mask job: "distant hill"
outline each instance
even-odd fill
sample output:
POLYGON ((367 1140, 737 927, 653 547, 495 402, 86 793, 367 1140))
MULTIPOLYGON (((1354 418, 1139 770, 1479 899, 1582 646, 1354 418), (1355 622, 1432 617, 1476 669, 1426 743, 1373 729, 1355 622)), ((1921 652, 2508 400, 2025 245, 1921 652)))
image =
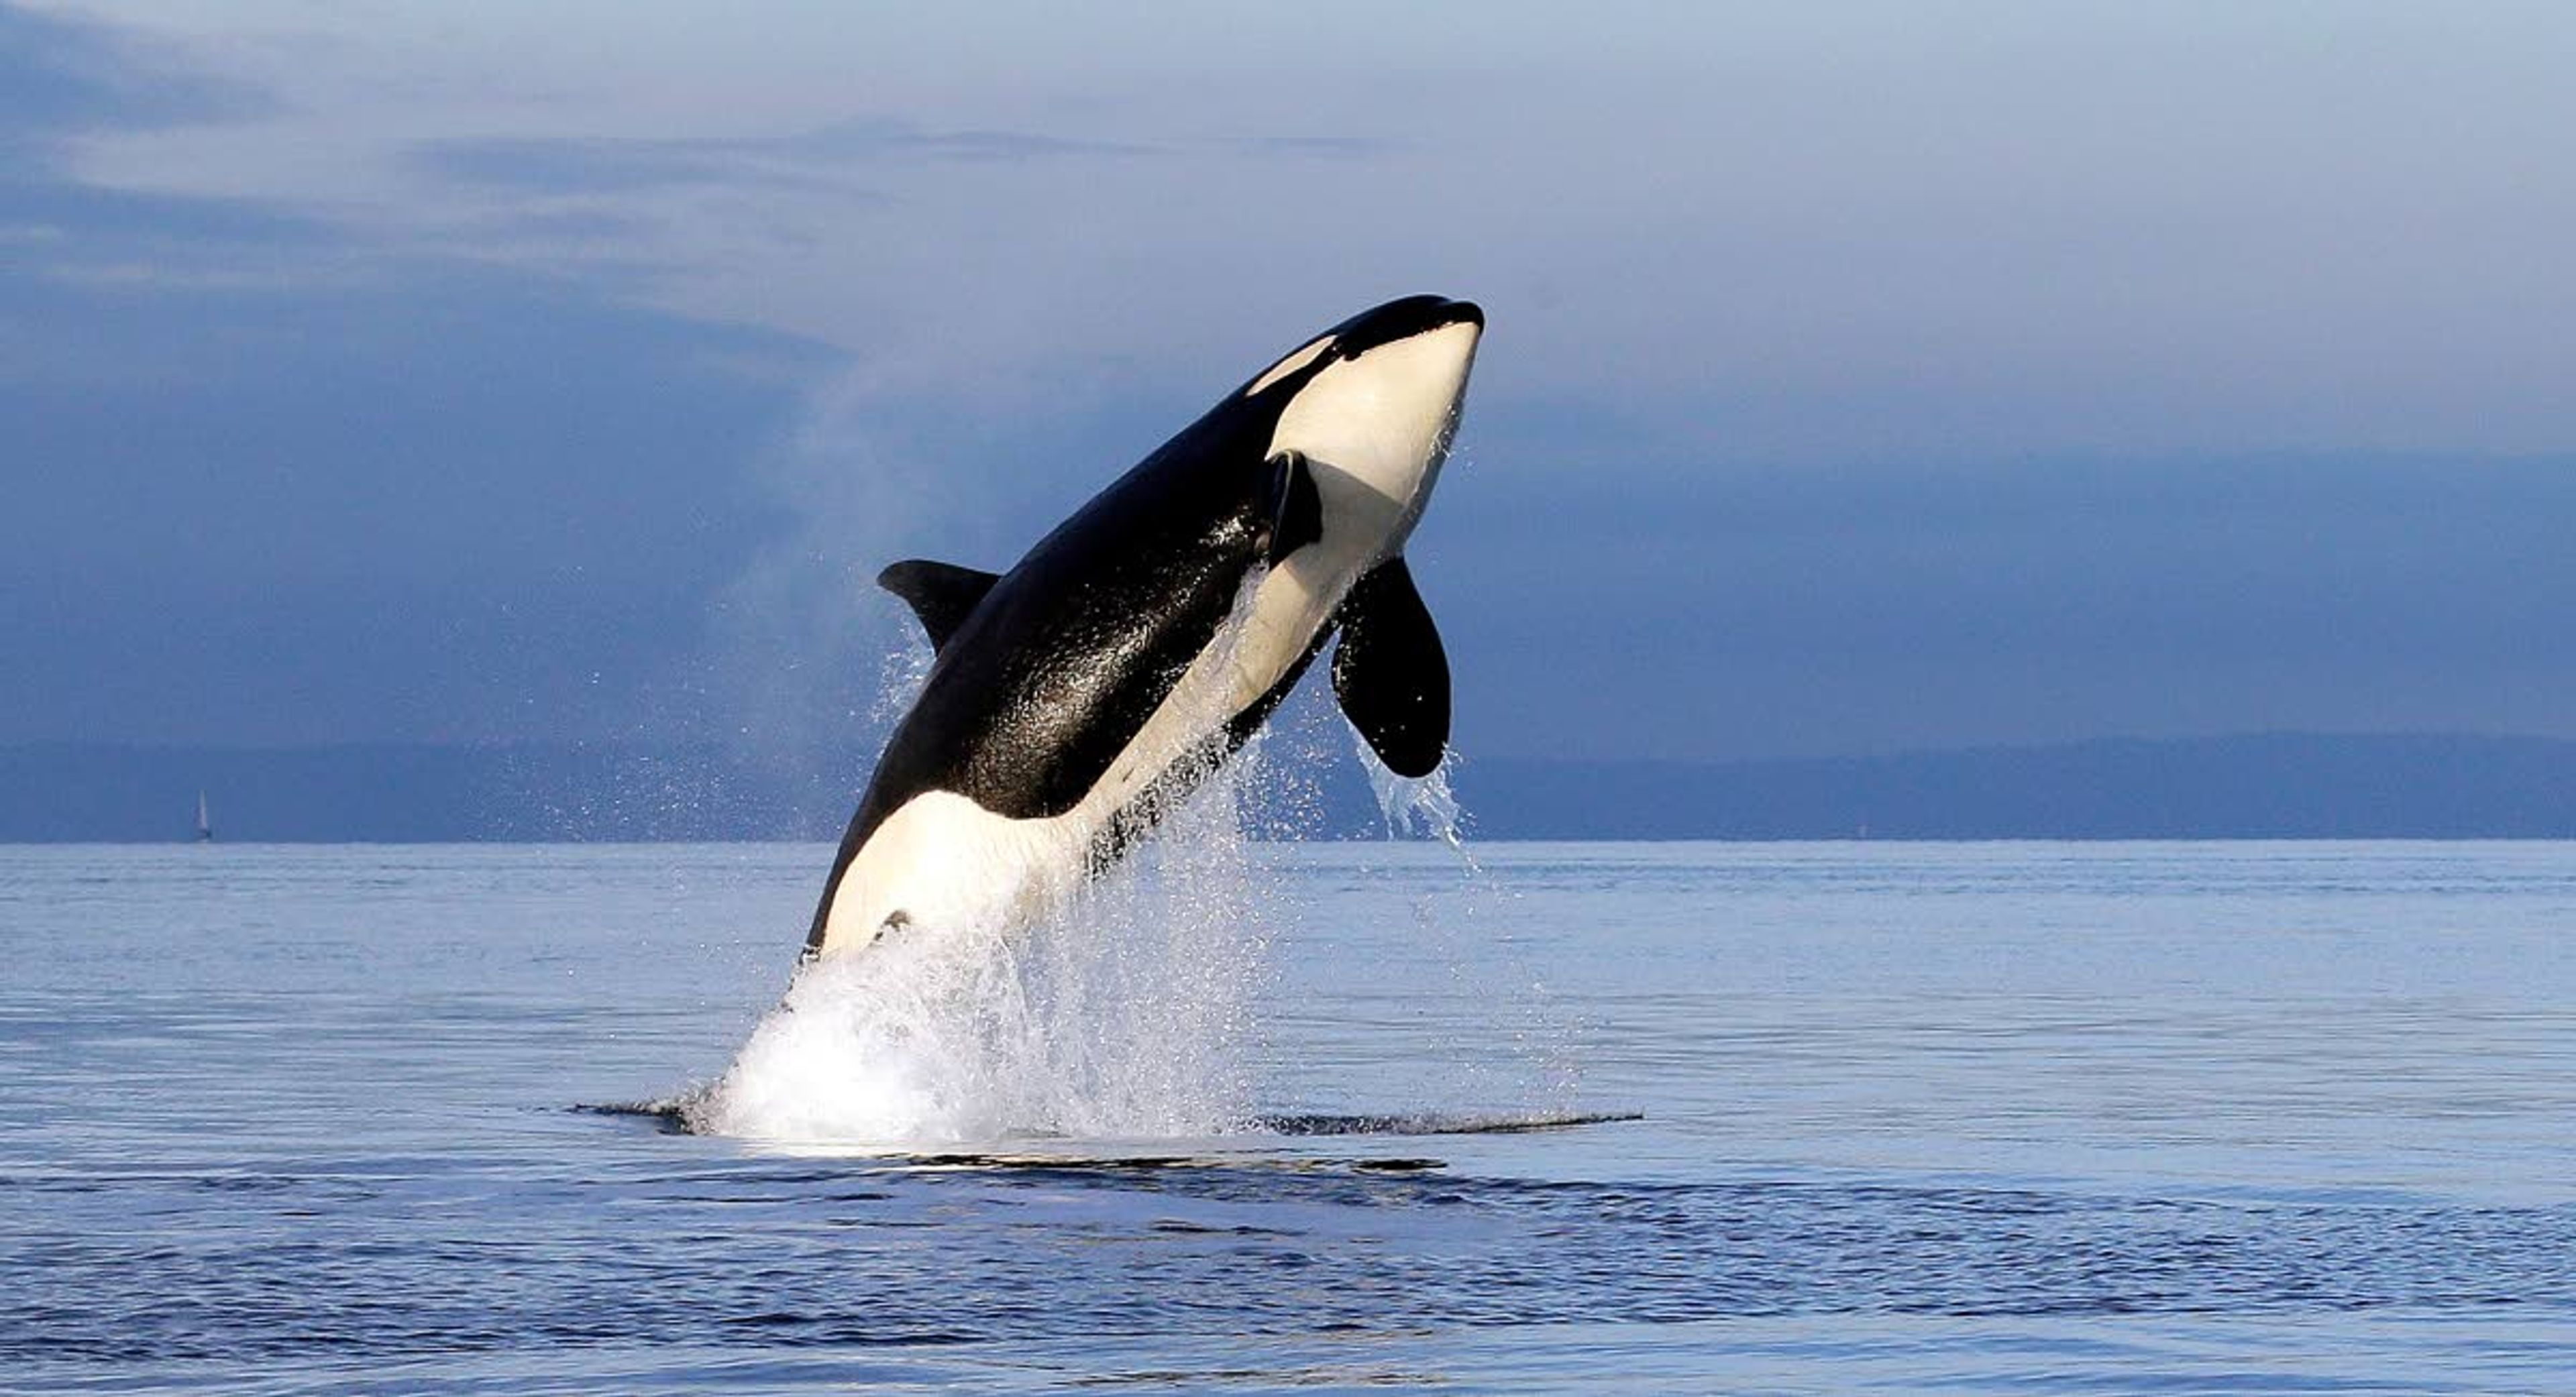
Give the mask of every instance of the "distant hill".
POLYGON ((192 838, 198 791, 205 791, 220 840, 296 842, 624 841, 816 838, 833 837, 853 804, 864 761, 817 762, 853 783, 838 789, 819 775, 800 781, 707 749, 620 744, 536 744, 501 746, 362 744, 283 748, 209 748, 47 744, 0 748, 0 842, 142 842, 192 838))
MULTIPOLYGON (((1453 778, 1474 835, 1488 839, 2576 838, 2576 742, 2512 736, 2270 734, 2201 739, 2115 740, 1868 757, 1708 764, 1494 758, 1461 763, 1453 778)), ((172 748, 50 744, 0 748, 0 842, 183 840, 191 836, 198 790, 208 793, 219 838, 244 841, 362 841, 826 839, 838 836, 865 770, 865 753, 823 753, 808 770, 784 771, 713 749, 584 744, 471 747, 364 745, 276 749, 172 748)), ((1361 772, 1347 757, 1295 777, 1296 790, 1257 790, 1262 828, 1331 838, 1384 830, 1361 772)))
POLYGON ((1496 760, 1466 766, 1456 783, 1483 837, 1803 839, 2576 838, 2576 742, 2531 738, 2430 735, 2263 734, 2200 739, 2120 740, 1849 758, 1713 764, 1496 760))

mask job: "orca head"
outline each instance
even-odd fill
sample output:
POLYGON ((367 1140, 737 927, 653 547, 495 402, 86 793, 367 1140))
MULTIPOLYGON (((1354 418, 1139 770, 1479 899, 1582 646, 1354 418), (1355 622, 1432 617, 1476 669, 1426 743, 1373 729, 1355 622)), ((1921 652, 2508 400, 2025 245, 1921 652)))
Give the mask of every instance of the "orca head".
POLYGON ((1347 479, 1384 503, 1389 538, 1382 551, 1393 553, 1418 518, 1450 446, 1484 320, 1474 303, 1423 295, 1396 300, 1356 315, 1294 351, 1247 384, 1240 399, 1275 417, 1267 454, 1300 453, 1320 474, 1347 479))

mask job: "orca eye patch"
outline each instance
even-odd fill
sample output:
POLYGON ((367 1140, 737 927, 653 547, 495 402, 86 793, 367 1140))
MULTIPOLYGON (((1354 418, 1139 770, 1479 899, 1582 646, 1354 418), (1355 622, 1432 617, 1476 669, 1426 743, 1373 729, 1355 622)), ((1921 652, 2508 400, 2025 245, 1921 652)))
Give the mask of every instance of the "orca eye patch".
POLYGON ((1325 351, 1335 345, 1337 336, 1326 334, 1289 355, 1253 382, 1244 392, 1244 397, 1251 397, 1305 367, 1325 351))

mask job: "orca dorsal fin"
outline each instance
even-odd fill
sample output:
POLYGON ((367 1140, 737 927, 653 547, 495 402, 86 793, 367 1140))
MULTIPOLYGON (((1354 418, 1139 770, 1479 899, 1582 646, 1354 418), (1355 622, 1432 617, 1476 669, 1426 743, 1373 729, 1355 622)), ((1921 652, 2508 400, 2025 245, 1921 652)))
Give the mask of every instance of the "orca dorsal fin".
POLYGON ((923 626, 935 650, 942 648, 1000 578, 997 574, 930 560, 916 559, 893 563, 877 576, 878 585, 908 603, 923 626))
POLYGON ((1270 458, 1272 473, 1268 486, 1264 560, 1273 567, 1297 549, 1322 538, 1322 518, 1320 494, 1306 456, 1290 448, 1270 458))
POLYGON ((1450 721, 1450 674, 1439 635, 1400 555, 1365 573, 1352 587, 1337 613, 1341 633, 1330 675, 1340 709, 1389 769, 1406 779, 1427 776, 1443 759, 1450 721))

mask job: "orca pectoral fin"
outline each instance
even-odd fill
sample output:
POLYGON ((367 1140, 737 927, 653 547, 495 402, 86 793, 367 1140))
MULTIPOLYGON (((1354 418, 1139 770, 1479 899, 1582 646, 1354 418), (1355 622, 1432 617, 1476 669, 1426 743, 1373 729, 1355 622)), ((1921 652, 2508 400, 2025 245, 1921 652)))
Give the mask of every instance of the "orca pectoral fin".
POLYGON ((1381 564, 1356 581, 1337 614, 1341 635, 1332 666, 1332 685, 1343 712, 1390 770, 1409 779, 1428 775, 1443 759, 1450 721, 1450 676, 1441 639, 1400 555, 1381 564))
POLYGON ((1292 449, 1270 458, 1271 474, 1265 532, 1264 561, 1273 567, 1297 549, 1320 539, 1323 533, 1320 495, 1305 455, 1292 449))
POLYGON ((929 560, 914 559, 891 564, 878 575, 877 584, 906 602, 921 622, 935 650, 943 647, 1000 578, 997 574, 929 560))

